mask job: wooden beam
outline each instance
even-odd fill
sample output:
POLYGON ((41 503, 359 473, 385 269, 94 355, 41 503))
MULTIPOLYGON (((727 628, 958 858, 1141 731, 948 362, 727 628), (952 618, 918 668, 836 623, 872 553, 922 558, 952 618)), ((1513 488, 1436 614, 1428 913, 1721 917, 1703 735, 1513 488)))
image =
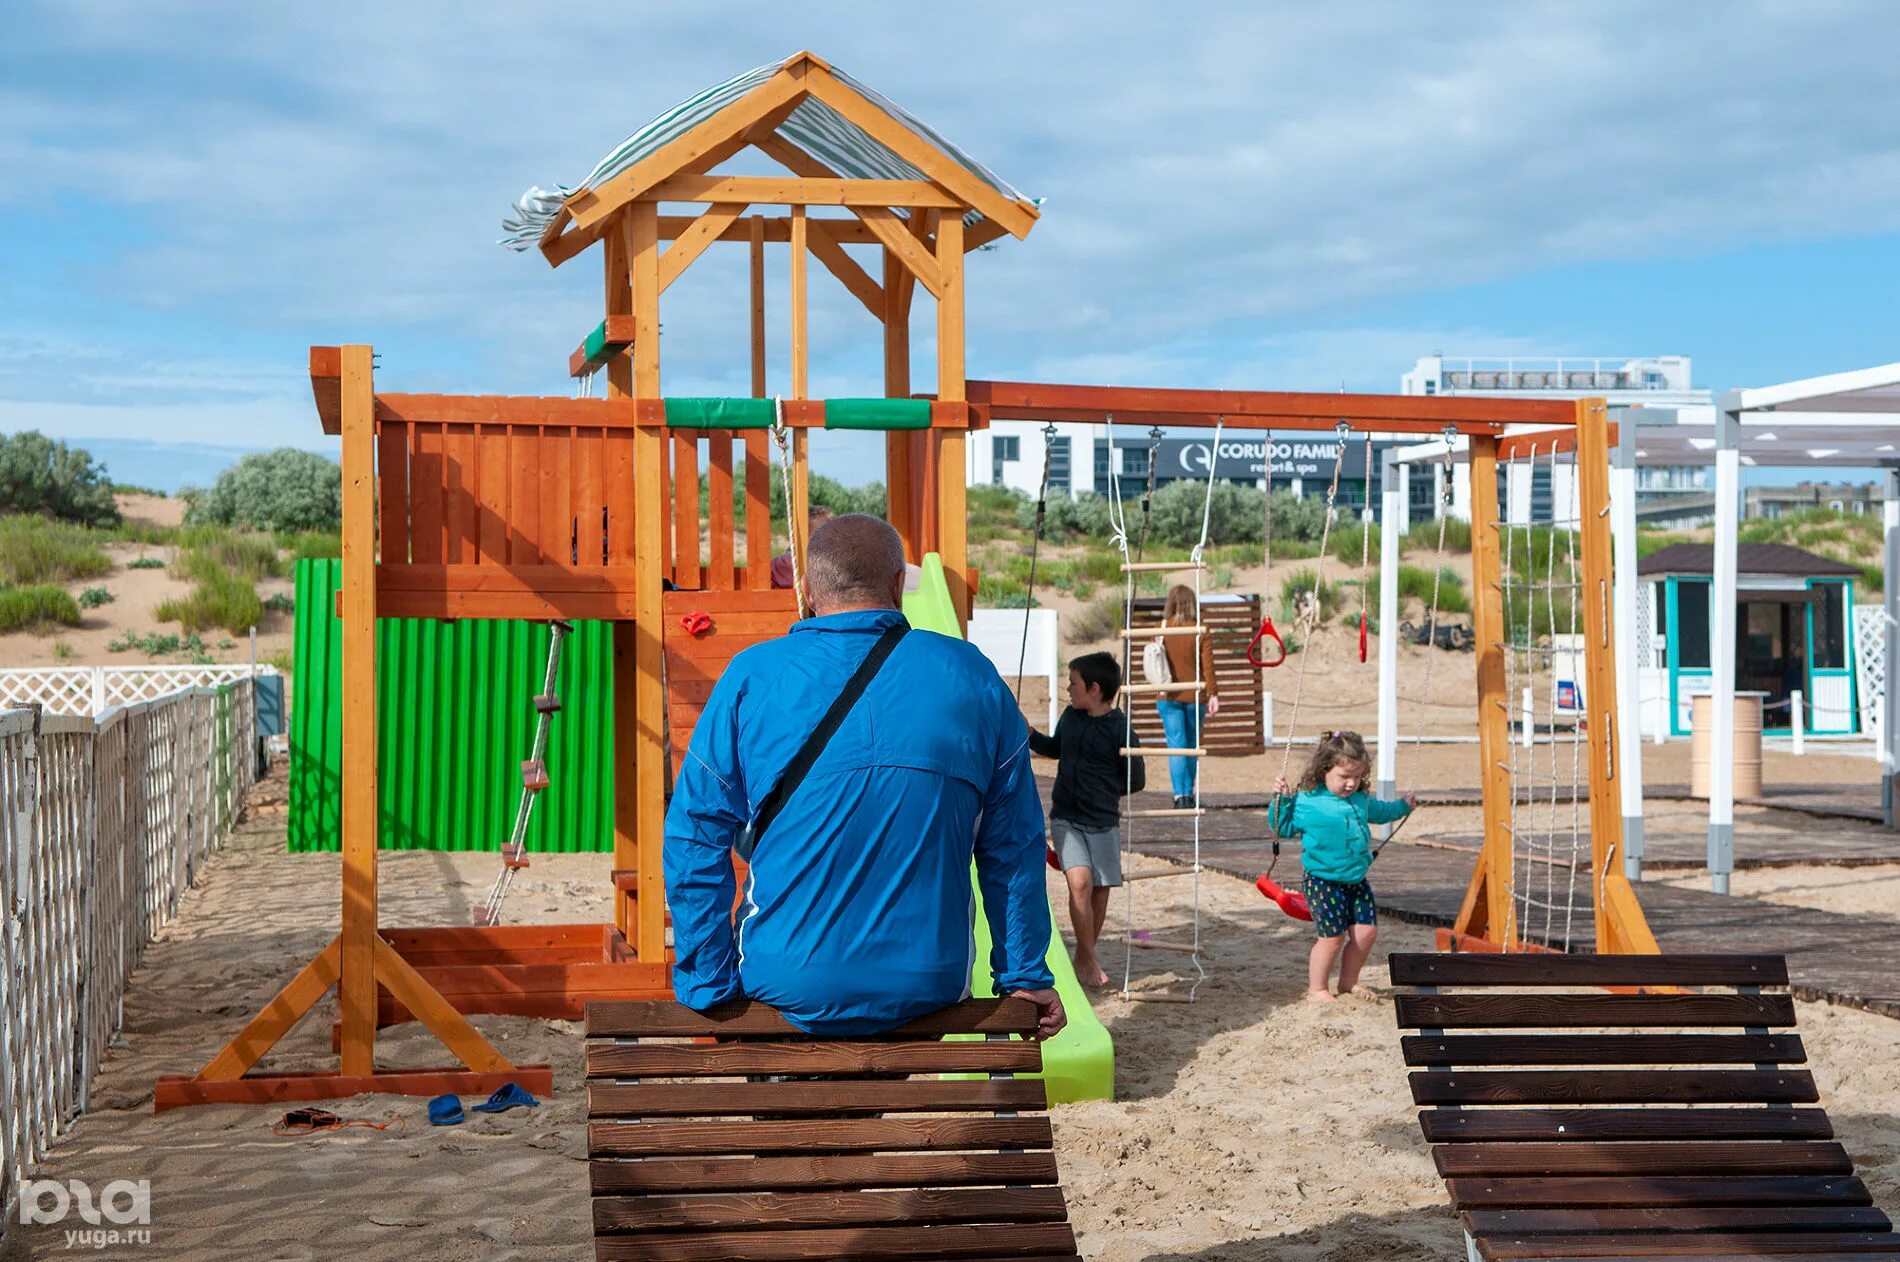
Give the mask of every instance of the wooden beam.
POLYGON ((309 350, 308 372, 321 429, 326 434, 334 436, 341 433, 340 389, 341 385, 340 348, 332 346, 311 346, 309 350))
MULTIPOLYGON (((940 275, 937 341, 938 372, 937 391, 939 400, 950 404, 965 400, 965 313, 963 221, 960 215, 943 215, 937 229, 937 265, 940 275)), ((939 547, 943 568, 960 624, 967 624, 971 606, 967 580, 966 437, 960 430, 931 430, 939 449, 938 468, 939 547)))
POLYGON ((334 939, 293 978, 195 1077, 200 1080, 221 1081, 240 1078, 292 1029, 340 978, 340 937, 334 939))
POLYGON ((824 69, 812 68, 805 82, 811 93, 950 193, 954 194, 961 207, 975 208, 1020 239, 1026 236, 1040 215, 1032 204, 1010 198, 824 69))
MULTIPOLYGON (((636 742, 624 736, 614 742, 614 866, 632 868, 637 860, 637 773, 636 742)), ((637 728, 635 624, 615 620, 612 632, 612 719, 616 733, 631 734, 637 728)), ((608 238, 603 251, 606 319, 634 322, 631 277, 624 231, 615 230, 608 238)), ((637 526, 638 498, 630 498, 629 502, 607 504, 610 562, 621 563, 634 560, 631 547, 637 526)), ((631 353, 623 352, 606 364, 607 400, 631 408, 633 362, 631 353)), ((611 435, 611 461, 620 469, 620 477, 608 479, 608 485, 624 485, 634 439, 631 435, 611 435)), ((612 896, 615 927, 625 936, 632 934, 629 897, 616 890, 612 896)))
POLYGON ((414 967, 381 938, 374 940, 375 969, 378 981, 388 989, 393 999, 423 1024, 469 1069, 477 1071, 495 1071, 510 1068, 509 1063, 469 1022, 417 973, 414 967))
MULTIPOLYGON (((623 353, 625 347, 631 344, 633 337, 633 323, 630 315, 608 314, 604 320, 604 342, 607 347, 620 347, 614 354, 623 353)), ((578 377, 588 372, 593 364, 588 352, 588 343, 592 337, 591 333, 569 356, 569 377, 578 377)))
MULTIPOLYGON (((794 107, 808 95, 805 66, 791 63, 763 83, 597 188, 583 189, 569 198, 565 207, 575 228, 588 229, 648 192, 656 184, 742 141, 747 129, 794 107)), ((707 200, 726 201, 756 199, 721 197, 707 200)))
POLYGON ((340 351, 340 392, 342 443, 342 645, 341 808, 342 892, 340 954, 341 1073, 363 1076, 374 1072, 376 993, 373 950, 377 940, 379 811, 375 575, 375 504, 373 351, 368 345, 349 345, 340 351))
POLYGON ((638 200, 654 202, 743 202, 754 205, 884 207, 931 207, 962 210, 960 202, 926 181, 699 175, 675 175, 651 186, 638 200))
MULTIPOLYGON (((766 434, 753 431, 745 435, 745 461, 746 581, 751 590, 766 590, 770 588, 771 534, 769 504, 769 457, 766 434)), ((750 289, 752 397, 766 398, 768 386, 766 354, 764 220, 757 215, 750 217, 750 289)))
MULTIPOLYGON (((639 961, 659 962, 665 955, 664 894, 662 867, 665 763, 664 748, 665 730, 661 588, 667 513, 664 430, 636 429, 636 501, 641 507, 636 520, 636 564, 640 569, 636 599, 637 721, 632 737, 637 744, 636 870, 639 874, 634 942, 639 961)), ((638 329, 634 350, 633 392, 637 400, 662 398, 658 337, 659 311, 657 212, 652 203, 637 203, 629 212, 628 250, 634 310, 638 329)))
POLYGON ((882 318, 884 310, 883 289, 858 264, 829 233, 829 224, 811 220, 808 224, 808 241, 811 251, 826 267, 870 312, 874 318, 882 318))
MULTIPOLYGON (((944 269, 939 248, 937 258, 912 232, 909 224, 901 220, 888 209, 879 207, 862 207, 857 209, 858 217, 886 248, 896 254, 907 270, 935 296, 941 300, 944 288, 944 269)), ((946 222, 956 216, 946 216, 940 222, 946 222)))
POLYGON ((1074 416, 1136 418, 1145 425, 1150 414, 1169 414, 1169 424, 1213 426, 1216 417, 1265 419, 1327 418, 1329 425, 1343 420, 1357 428, 1379 428, 1371 422, 1427 422, 1441 430, 1449 423, 1465 434, 1499 435, 1506 424, 1537 424, 1568 427, 1575 423, 1572 400, 1279 392, 1075 385, 977 380, 969 382, 969 398, 999 417, 1039 416, 1043 410, 1057 409, 1074 416))
POLYGON ((1495 438, 1477 435, 1470 442, 1471 527, 1473 576, 1472 586, 1479 735, 1480 776, 1484 835, 1481 856, 1483 909, 1472 908, 1472 915, 1483 915, 1482 927, 1454 924, 1454 933, 1478 933, 1504 946, 1519 936, 1513 913, 1512 884, 1513 843, 1508 824, 1515 789, 1508 768, 1510 738, 1505 655, 1506 626, 1501 592, 1502 556, 1495 438))
POLYGON ((691 227, 679 236, 675 243, 662 254, 658 263, 660 289, 662 294, 704 250, 724 233, 744 212, 746 207, 743 203, 726 202, 715 204, 699 216, 691 227))
POLYGON ((807 259, 809 251, 805 211, 803 205, 792 208, 792 232, 790 256, 790 303, 791 399, 808 398, 808 328, 807 259))
POLYGON ((1585 673, 1583 703, 1586 716, 1592 854, 1590 879, 1593 898, 1596 948, 1599 953, 1657 952, 1655 940, 1623 872, 1623 825, 1619 791, 1615 722, 1635 717, 1617 715, 1609 493, 1610 437, 1605 400, 1596 398, 1577 400, 1575 425, 1580 561, 1578 600, 1583 606, 1585 673), (1622 889, 1611 895, 1612 876, 1622 889))
MULTIPOLYGON (((885 249, 882 254, 883 296, 884 385, 887 398, 905 398, 911 393, 910 340, 907 299, 899 293, 915 282, 893 251, 885 249)), ((887 518, 902 538, 906 557, 912 564, 922 561, 918 548, 912 434, 900 431, 886 434, 887 518)))

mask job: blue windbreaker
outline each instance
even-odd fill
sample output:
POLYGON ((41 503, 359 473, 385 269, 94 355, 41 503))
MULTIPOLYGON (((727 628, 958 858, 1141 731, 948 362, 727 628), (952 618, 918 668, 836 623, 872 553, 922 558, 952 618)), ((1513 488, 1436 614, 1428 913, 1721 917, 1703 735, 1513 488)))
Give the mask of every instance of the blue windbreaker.
POLYGON ((998 993, 1054 985, 1045 960, 1052 932, 1044 881, 1044 825, 1020 710, 994 668, 976 648, 951 637, 913 630, 902 639, 753 853, 735 933, 732 851, 739 834, 881 633, 903 615, 874 609, 800 620, 785 637, 745 649, 724 670, 693 732, 665 822, 664 869, 677 957, 673 984, 679 1002, 699 1010, 742 995, 771 1004, 802 1029, 831 1036, 879 1032, 968 996, 974 949, 970 867, 973 855, 994 945, 989 963, 998 993))

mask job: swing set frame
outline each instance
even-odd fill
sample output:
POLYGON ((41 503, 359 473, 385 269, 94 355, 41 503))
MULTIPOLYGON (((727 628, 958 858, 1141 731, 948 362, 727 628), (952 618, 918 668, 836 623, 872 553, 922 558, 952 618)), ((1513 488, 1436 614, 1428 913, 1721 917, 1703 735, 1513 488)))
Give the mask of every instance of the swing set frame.
POLYGON ((1534 949, 1517 933, 1514 913, 1509 750, 1511 713, 1506 678, 1501 529, 1497 485, 1499 463, 1530 452, 1570 454, 1576 462, 1581 523, 1578 542, 1584 639, 1584 721, 1587 743, 1594 948, 1600 953, 1655 953, 1658 949, 1631 884, 1622 871, 1622 821, 1617 792, 1616 687, 1608 468, 1616 431, 1601 397, 1573 400, 1272 392, 1051 384, 972 379, 967 398, 999 418, 1242 432, 1303 431, 1438 437, 1450 430, 1466 440, 1470 465, 1474 624, 1483 844, 1453 926, 1439 933, 1441 949, 1509 951, 1534 949))

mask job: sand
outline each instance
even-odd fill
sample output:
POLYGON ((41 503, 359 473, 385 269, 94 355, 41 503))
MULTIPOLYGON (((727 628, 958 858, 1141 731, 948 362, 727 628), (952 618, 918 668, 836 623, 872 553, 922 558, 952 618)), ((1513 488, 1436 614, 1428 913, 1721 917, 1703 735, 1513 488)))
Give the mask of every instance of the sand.
MULTIPOLYGON (((153 1241, 139 1256, 164 1259, 571 1260, 590 1258, 577 1027, 565 1022, 479 1016, 475 1021, 511 1058, 554 1064, 560 1091, 540 1107, 431 1130, 420 1099, 362 1098, 333 1106, 347 1116, 405 1120, 406 1130, 278 1140, 269 1133, 274 1110, 222 1105, 150 1115, 150 1084, 157 1074, 195 1070, 334 930, 339 865, 335 855, 285 855, 281 814, 254 814, 184 899, 179 916, 150 947, 126 997, 124 1032, 96 1080, 93 1105, 38 1173, 45 1178, 152 1179, 153 1241)), ((1201 886, 1208 977, 1194 1006, 1101 999, 1097 1009, 1118 1040, 1119 1100, 1062 1107, 1055 1114, 1061 1170, 1085 1256, 1100 1262, 1427 1259, 1458 1257, 1459 1236, 1411 1112, 1389 998, 1361 998, 1318 1007, 1301 1002, 1308 935, 1241 882, 1209 874, 1201 886)), ((1900 1207, 1900 1022, 1804 1002, 1799 1014, 1825 1104, 1880 1202, 1900 1207)), ((494 874, 492 856, 402 852, 382 857, 385 924, 462 924, 494 874)), ((548 922, 604 917, 610 856, 538 856, 510 897, 511 919, 548 922)), ((1117 927, 1133 897, 1136 922, 1159 937, 1181 937, 1192 916, 1190 878, 1137 883, 1113 908, 1117 927)), ((268 1063, 310 1068, 324 1064, 334 1005, 326 1000, 268 1063)), ((439 1064, 443 1054, 413 1025, 384 1036, 384 1064, 439 1064)), ((1178 957, 1149 952, 1134 959, 1135 988, 1173 988, 1178 957)), ((63 1254, 57 1231, 9 1229, 7 1258, 63 1254)), ((1388 924, 1379 951, 1429 949, 1428 931, 1388 924)), ((1376 960, 1367 981, 1383 991, 1386 971, 1376 960)), ((1123 952, 1109 947, 1104 957, 1119 977, 1123 952)), ((265 781, 263 794, 281 801, 280 781, 265 781)))

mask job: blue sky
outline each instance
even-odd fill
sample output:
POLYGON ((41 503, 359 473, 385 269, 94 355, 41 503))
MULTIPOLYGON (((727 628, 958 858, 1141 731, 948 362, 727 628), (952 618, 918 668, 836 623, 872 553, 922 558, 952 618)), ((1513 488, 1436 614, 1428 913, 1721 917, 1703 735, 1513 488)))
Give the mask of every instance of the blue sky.
MULTIPOLYGON (((66 438, 246 447, 322 446, 302 370, 310 343, 373 341, 388 388, 566 394, 565 355, 598 318, 599 270, 592 254, 559 270, 494 245, 508 203, 531 184, 573 183, 621 137, 676 100, 740 70, 808 46, 900 102, 1047 204, 1035 232, 973 259, 970 300, 972 375, 1178 385, 1391 390, 1418 354, 1690 354, 1700 384, 1729 389, 1900 359, 1900 4, 1866 2, 1730 3, 1207 5, 964 3, 947 31, 908 8, 824 3, 606 6, 195 3, 14 0, 0 57, 0 199, 12 223, 0 256, 0 431, 36 427, 66 438)), ((713 252, 667 298, 667 388, 679 394, 744 390, 741 261, 713 252)), ((815 268, 813 393, 868 393, 878 388, 875 331, 853 302, 815 268)), ((117 445, 113 475, 132 482, 159 464, 117 445)), ((850 446, 828 453, 844 477, 874 475, 850 446)), ((785 383, 784 344, 774 340, 774 385, 785 383)))

